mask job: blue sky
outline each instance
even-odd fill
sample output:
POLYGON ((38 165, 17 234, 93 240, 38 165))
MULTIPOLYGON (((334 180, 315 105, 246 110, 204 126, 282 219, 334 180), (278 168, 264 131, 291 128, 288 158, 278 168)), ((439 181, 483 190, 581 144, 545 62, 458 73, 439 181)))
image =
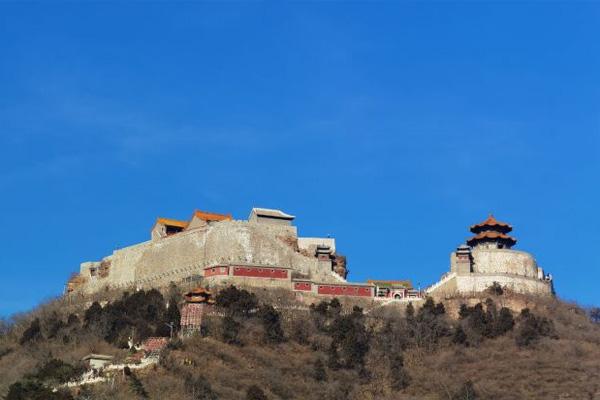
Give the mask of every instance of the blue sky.
POLYGON ((350 279, 407 278, 422 286, 432 283, 449 268, 448 253, 468 237, 468 226, 485 218, 489 212, 514 225, 519 248, 534 253, 540 265, 553 274, 559 296, 587 305, 600 303, 600 211, 600 5, 596 3, 422 3, 175 3, 0 3, 0 222, 0 316, 24 310, 62 291, 65 280, 83 261, 100 259, 114 249, 146 240, 155 217, 188 218, 194 208, 230 213, 242 220, 253 206, 280 208, 296 215, 301 235, 334 235, 340 251, 349 256, 350 279))

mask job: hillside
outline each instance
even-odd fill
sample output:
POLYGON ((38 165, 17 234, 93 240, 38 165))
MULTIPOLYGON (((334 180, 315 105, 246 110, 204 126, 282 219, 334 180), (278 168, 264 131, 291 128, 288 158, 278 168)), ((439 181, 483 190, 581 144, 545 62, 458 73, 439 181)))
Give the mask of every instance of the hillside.
POLYGON ((162 353, 159 363, 148 368, 126 371, 105 382, 65 390, 62 384, 80 375, 85 369, 79 360, 89 352, 113 355, 116 362, 133 356, 126 343, 131 335, 138 341, 151 336, 168 336, 170 328, 164 324, 178 317, 180 309, 173 307, 182 296, 178 288, 172 287, 166 294, 153 290, 131 294, 115 294, 108 303, 52 301, 25 315, 18 316, 0 326, 0 396, 11 399, 376 399, 600 399, 600 328, 582 308, 556 299, 539 299, 506 293, 496 293, 477 299, 452 298, 438 303, 429 298, 421 308, 392 305, 373 309, 369 304, 347 303, 332 299, 307 306, 296 302, 290 293, 261 290, 253 293, 229 287, 218 294, 213 311, 204 319, 202 335, 172 341, 162 353))

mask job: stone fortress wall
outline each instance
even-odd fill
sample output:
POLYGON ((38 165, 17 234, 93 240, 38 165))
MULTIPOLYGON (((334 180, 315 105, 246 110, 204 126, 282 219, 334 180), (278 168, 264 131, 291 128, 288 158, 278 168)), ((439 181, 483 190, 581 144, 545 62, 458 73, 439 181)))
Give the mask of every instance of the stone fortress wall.
MULTIPOLYGON (((277 219, 272 223, 267 219, 254 219, 249 221, 231 220, 209 221, 203 224, 195 224, 188 230, 184 230, 168 236, 158 237, 153 228, 152 240, 117 250, 100 261, 81 263, 79 278, 82 282, 78 289, 86 293, 97 292, 105 288, 118 288, 160 286, 192 277, 202 277, 206 266, 222 264, 249 264, 290 268, 295 275, 323 282, 338 282, 340 277, 332 273, 330 264, 324 264, 305 250, 316 246, 320 238, 310 238, 305 241, 298 237, 296 227, 277 219), (300 251, 299 241, 305 251, 300 251)), ((335 246, 334 238, 323 238, 322 242, 335 246)))
POLYGON ((473 266, 473 272, 481 274, 499 273, 516 275, 525 277, 534 278, 538 278, 538 266, 533 256, 528 253, 511 249, 476 249, 472 250, 473 266))
MULTIPOLYGON (((254 208, 248 220, 233 220, 230 215, 215 214, 196 211, 188 222, 159 218, 152 229, 151 240, 117 250, 100 261, 81 263, 80 274, 70 279, 66 290, 91 294, 107 289, 134 289, 166 286, 172 282, 198 282, 204 279, 206 284, 244 283, 251 286, 288 288, 292 290, 311 290, 318 294, 333 294, 350 295, 356 291, 369 291, 370 295, 377 297, 420 297, 423 293, 414 291, 410 283, 402 284, 391 292, 385 288, 386 283, 353 284, 346 281, 345 257, 336 253, 335 238, 298 238, 297 228, 291 224, 295 217, 278 210, 254 208), (216 267, 228 272, 224 274, 208 271, 216 267)), ((476 235, 450 255, 450 271, 442 276, 441 280, 425 290, 426 294, 438 297, 482 293, 495 283, 518 293, 544 295, 551 295, 553 291, 551 277, 540 268, 531 254, 511 249, 517 240, 506 234, 513 229, 507 224, 498 222, 491 215, 486 221, 470 228, 476 235)))

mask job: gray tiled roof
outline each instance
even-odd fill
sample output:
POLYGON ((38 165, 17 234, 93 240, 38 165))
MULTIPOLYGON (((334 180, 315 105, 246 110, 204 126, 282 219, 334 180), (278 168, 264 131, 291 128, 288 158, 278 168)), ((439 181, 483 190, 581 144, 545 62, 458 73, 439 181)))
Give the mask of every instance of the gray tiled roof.
POLYGON ((259 208, 254 207, 256 208, 253 208, 251 214, 255 214, 259 216, 273 217, 276 218, 292 220, 296 217, 294 216, 283 212, 283 211, 275 209, 259 208))

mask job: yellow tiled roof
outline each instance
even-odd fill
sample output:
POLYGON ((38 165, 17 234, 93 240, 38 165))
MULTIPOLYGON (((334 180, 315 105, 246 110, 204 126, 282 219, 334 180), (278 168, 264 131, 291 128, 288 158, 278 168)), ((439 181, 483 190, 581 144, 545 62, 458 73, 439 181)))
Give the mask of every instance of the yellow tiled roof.
POLYGON ((220 214, 216 213, 206 212, 199 210, 195 210, 194 215, 200 219, 207 221, 213 221, 232 220, 232 215, 230 214, 220 214))

